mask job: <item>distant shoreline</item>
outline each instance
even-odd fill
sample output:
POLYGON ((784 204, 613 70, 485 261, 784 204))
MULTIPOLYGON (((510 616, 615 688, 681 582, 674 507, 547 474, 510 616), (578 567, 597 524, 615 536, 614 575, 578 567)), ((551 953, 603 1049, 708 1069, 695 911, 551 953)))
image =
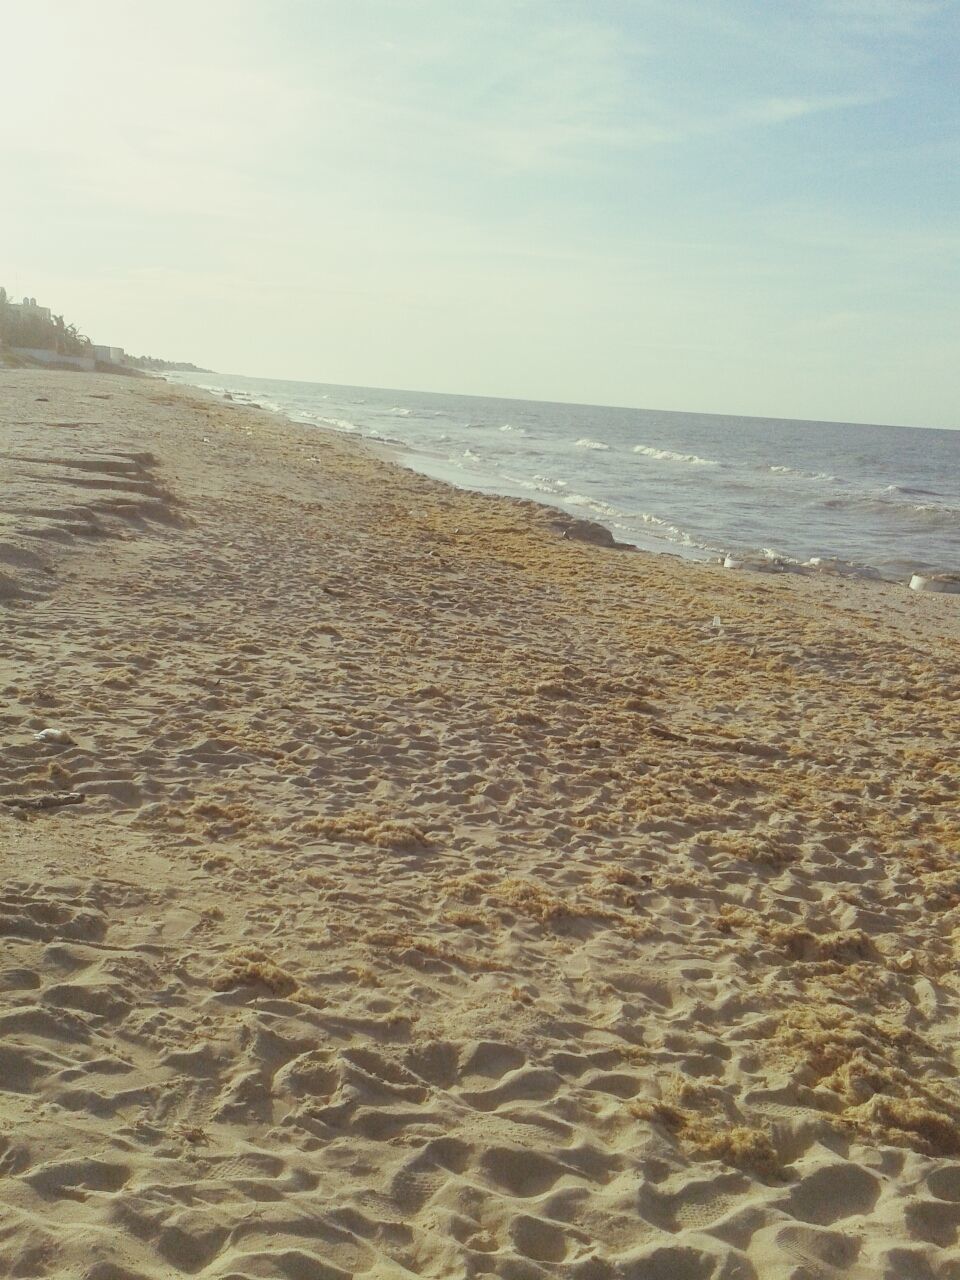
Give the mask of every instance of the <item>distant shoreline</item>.
POLYGON ((842 577, 877 576, 907 585, 914 574, 939 575, 960 570, 960 554, 949 534, 960 514, 960 434, 866 425, 841 432, 834 424, 732 419, 719 415, 692 415, 447 395, 237 377, 218 373, 170 375, 178 385, 198 386, 241 402, 264 404, 295 422, 328 426, 403 450, 405 464, 458 487, 544 501, 573 516, 603 523, 617 540, 695 560, 713 559, 768 572, 835 574, 842 577), (927 452, 917 453, 920 438, 927 442, 927 452))

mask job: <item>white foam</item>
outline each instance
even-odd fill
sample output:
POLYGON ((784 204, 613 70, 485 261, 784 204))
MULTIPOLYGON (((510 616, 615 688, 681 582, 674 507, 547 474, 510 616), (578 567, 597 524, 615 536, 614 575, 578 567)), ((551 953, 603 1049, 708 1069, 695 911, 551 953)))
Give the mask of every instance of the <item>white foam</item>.
POLYGON ((588 438, 580 438, 575 443, 576 447, 592 450, 601 451, 609 451, 610 446, 602 441, 598 441, 588 438))
POLYGON ((694 454, 684 454, 645 445, 635 445, 633 452, 658 460, 670 462, 679 462, 696 465, 711 466, 720 466, 719 461, 706 459, 694 454))
POLYGON ((640 517, 644 524, 654 527, 663 531, 662 535, 672 541, 689 547, 704 546, 695 541, 686 531, 668 521, 650 513, 644 512, 640 517))
POLYGON ((827 481, 833 483, 844 483, 840 477, 824 472, 812 472, 780 464, 768 466, 768 470, 774 474, 795 476, 801 479, 827 481))
POLYGON ((587 508, 603 515, 614 516, 621 514, 615 509, 605 502, 583 495, 574 493, 564 495, 566 501, 571 505, 587 508))
POLYGON ((322 425, 343 432, 356 432, 360 430, 359 426, 345 419, 328 417, 317 416, 315 419, 318 425, 322 425))
POLYGON ((536 475, 531 479, 524 478, 504 473, 504 478, 511 483, 525 489, 554 496, 562 495, 563 490, 568 483, 563 480, 553 480, 543 475, 536 475))

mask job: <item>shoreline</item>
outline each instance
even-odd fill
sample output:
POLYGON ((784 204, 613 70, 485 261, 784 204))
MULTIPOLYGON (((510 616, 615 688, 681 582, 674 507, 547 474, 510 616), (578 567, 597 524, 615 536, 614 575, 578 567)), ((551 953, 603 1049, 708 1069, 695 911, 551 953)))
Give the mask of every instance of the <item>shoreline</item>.
MULTIPOLYGON (((936 555, 923 555, 914 540, 910 553, 904 543, 895 554, 874 543, 874 554, 853 551, 855 540, 846 552, 836 538, 806 538, 797 526, 798 510, 792 510, 792 537, 786 530, 754 528, 751 535, 737 535, 737 520, 750 522, 765 505, 778 502, 777 494, 763 494, 762 484, 752 495, 753 508, 743 514, 725 508, 726 524, 722 527, 713 522, 695 532, 682 492, 675 494, 680 506, 675 508, 665 490, 651 506, 610 495, 608 476, 579 493, 565 481, 551 481, 548 476, 532 473, 533 463, 524 462, 523 448, 514 455, 498 453, 500 433, 493 431, 494 445, 481 430, 480 458, 473 454, 473 433, 458 431, 454 423, 459 413, 472 417, 470 396, 446 399, 437 393, 422 393, 422 405, 412 402, 401 410, 375 389, 328 387, 324 393, 321 384, 273 384, 246 377, 221 375, 213 381, 184 382, 177 385, 195 386, 238 403, 264 403, 298 425, 319 425, 406 450, 411 467, 422 474, 470 491, 544 502, 575 517, 599 520, 612 530, 615 536, 652 553, 666 552, 697 562, 726 561, 762 572, 787 572, 885 580, 909 585, 913 576, 926 577, 921 589, 955 594, 960 588, 960 578, 955 574, 956 560, 935 537, 928 550, 937 547, 936 555), (435 441, 417 431, 398 440, 393 434, 412 409, 414 422, 423 414, 428 418, 442 417, 442 430, 435 441), (368 394, 355 403, 342 397, 358 390, 368 394), (464 444, 471 461, 465 466, 459 453, 464 444), (947 580, 938 588, 940 576, 947 580)), ((499 406, 506 417, 525 402, 478 401, 475 426, 491 428, 488 418, 492 406, 499 406)), ((733 465, 638 445, 628 449, 629 455, 645 452, 683 462, 699 461, 710 467, 733 465)), ((571 458, 549 460, 546 454, 537 453, 539 469, 570 476, 571 458)), ((758 476, 781 471, 795 477, 804 475, 795 458, 790 466, 757 466, 758 476)), ((820 509, 810 518, 829 521, 830 513, 820 509)), ((604 448, 604 453, 625 448, 623 440, 604 448)), ((841 482, 837 477, 824 474, 805 478, 841 482)), ((648 438, 652 425, 639 426, 635 428, 648 438)), ((595 441, 579 440, 578 444, 600 447, 595 441)), ((673 449, 693 447, 673 441, 673 449)), ((591 427, 582 422, 580 426, 589 437, 591 427)), ((780 495, 793 502, 797 494, 780 495)), ((906 529, 899 530, 898 539, 906 537, 906 529)), ((646 411, 636 411, 641 418, 651 415, 646 411)), ((829 424, 809 423, 811 429, 829 424)), ((844 485, 836 493, 848 495, 844 485)), ((710 415, 717 422, 723 415, 710 415)), ((856 529, 846 530, 856 538, 856 529)))
POLYGON ((525 1280, 792 1275, 800 1260, 818 1274, 952 1280, 960 1226, 960 1040, 957 701, 960 696, 960 599, 871 581, 735 572, 662 553, 616 551, 566 536, 555 507, 455 489, 386 459, 374 444, 161 380, 17 371, 0 375, 2 691, 0 973, 0 1199, 8 1225, 0 1246, 0 1272, 35 1264, 65 1280, 322 1276, 510 1275, 525 1280))
POLYGON ((470 487, 407 464, 403 455, 414 450, 403 442, 377 438, 297 421, 282 410, 247 404, 240 400, 224 401, 223 394, 188 384, 171 384, 223 407, 264 415, 294 430, 328 436, 366 451, 390 465, 459 495, 515 505, 518 509, 537 513, 560 533, 571 526, 580 526, 572 538, 608 550, 623 550, 718 572, 723 578, 760 579, 764 581, 823 584, 799 589, 815 600, 819 590, 830 607, 843 607, 844 597, 849 589, 852 607, 880 607, 902 618, 905 625, 926 625, 960 639, 960 600, 951 592, 911 590, 907 582, 865 574, 851 574, 823 571, 791 559, 780 567, 745 561, 742 568, 725 568, 720 557, 707 551, 687 556, 679 546, 644 546, 628 541, 618 541, 616 533, 601 519, 581 518, 559 506, 541 500, 470 487), (914 606, 911 601, 919 597, 944 603, 914 606))

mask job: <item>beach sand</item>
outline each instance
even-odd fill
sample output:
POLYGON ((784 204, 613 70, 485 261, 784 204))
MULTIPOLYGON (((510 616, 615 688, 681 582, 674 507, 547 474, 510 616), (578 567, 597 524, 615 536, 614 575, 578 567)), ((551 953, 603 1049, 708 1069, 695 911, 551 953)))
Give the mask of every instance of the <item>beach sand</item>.
POLYGON ((407 471, 363 444, 155 381, 27 371, 0 374, 0 858, 0 1275, 95 1280, 494 1276, 517 1280, 955 1279, 960 1276, 960 813, 957 750, 960 599, 870 583, 743 573, 564 538, 565 517, 537 505, 465 494, 407 471))

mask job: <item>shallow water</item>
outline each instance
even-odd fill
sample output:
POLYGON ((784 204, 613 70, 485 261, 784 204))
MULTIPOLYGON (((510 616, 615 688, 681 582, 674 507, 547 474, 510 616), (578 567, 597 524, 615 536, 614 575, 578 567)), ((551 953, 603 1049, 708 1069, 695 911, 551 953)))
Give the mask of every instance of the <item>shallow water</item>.
POLYGON ((960 571, 960 431, 752 418, 510 400, 260 379, 230 375, 177 373, 168 377, 278 410, 292 419, 403 446, 405 465, 466 488, 537 499, 607 525, 620 540, 690 556, 753 555, 803 562, 812 558, 835 559, 841 569, 907 580, 914 571, 960 571))

